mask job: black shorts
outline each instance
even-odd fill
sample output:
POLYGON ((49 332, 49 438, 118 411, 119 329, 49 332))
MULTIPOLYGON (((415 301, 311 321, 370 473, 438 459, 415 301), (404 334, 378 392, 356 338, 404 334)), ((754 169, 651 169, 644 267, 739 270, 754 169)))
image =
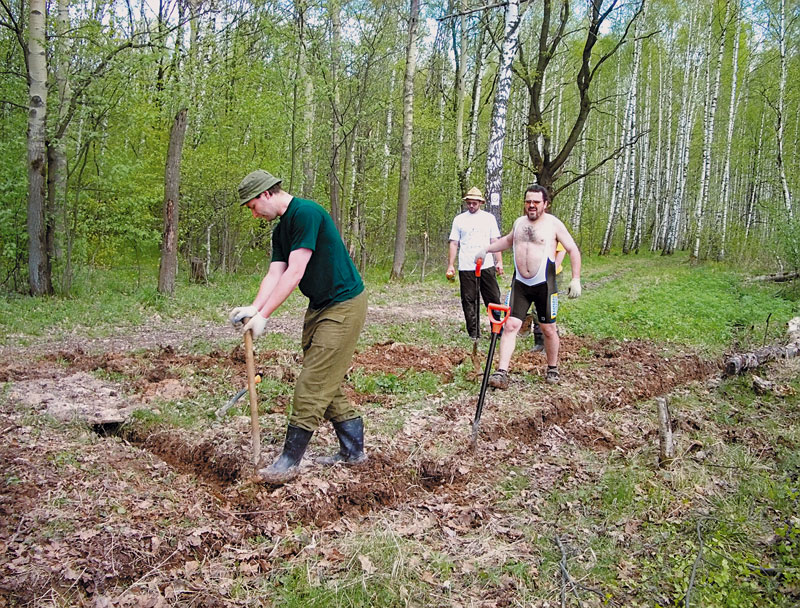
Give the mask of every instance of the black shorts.
POLYGON ((536 322, 540 324, 547 324, 556 322, 558 307, 558 291, 556 279, 555 262, 548 260, 546 268, 546 280, 542 283, 532 286, 527 285, 515 279, 513 285, 511 299, 511 310, 510 315, 520 320, 524 320, 532 303, 535 305, 536 322))

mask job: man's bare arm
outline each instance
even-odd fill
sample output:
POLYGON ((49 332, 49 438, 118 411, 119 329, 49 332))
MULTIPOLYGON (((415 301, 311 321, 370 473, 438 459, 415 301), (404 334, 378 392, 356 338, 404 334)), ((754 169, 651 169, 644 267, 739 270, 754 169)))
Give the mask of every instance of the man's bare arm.
MULTIPOLYGON (((270 274, 275 264, 281 264, 283 269, 273 287, 268 293, 262 305, 256 304, 262 316, 267 318, 288 298, 291 293, 299 284, 305 272, 308 263, 313 252, 309 249, 301 248, 292 251, 289 256, 288 264, 280 262, 273 263, 270 267, 270 274)), ((262 297, 262 289, 260 289, 258 298, 262 297)), ((269 277, 269 272, 262 285, 269 277)))

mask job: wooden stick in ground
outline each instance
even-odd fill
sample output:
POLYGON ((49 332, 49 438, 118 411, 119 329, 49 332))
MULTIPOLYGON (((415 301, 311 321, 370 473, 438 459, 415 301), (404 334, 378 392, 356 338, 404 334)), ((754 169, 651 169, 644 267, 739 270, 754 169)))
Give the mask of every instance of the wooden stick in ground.
POLYGON ((674 459, 675 452, 674 448, 671 415, 669 409, 667 397, 657 397, 656 401, 658 409, 659 429, 659 466, 664 467, 670 464, 674 459))
POLYGON ((256 389, 254 353, 252 331, 249 330, 244 333, 249 396, 251 419, 251 441, 253 456, 253 463, 257 467, 260 460, 260 435, 256 389))

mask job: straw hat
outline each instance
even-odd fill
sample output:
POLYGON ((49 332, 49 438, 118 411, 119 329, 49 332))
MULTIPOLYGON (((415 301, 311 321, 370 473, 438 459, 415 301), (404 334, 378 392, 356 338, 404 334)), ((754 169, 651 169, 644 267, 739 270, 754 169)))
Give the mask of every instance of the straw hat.
POLYGON ((476 187, 472 187, 463 198, 463 200, 477 200, 485 204, 485 199, 482 194, 480 190, 476 187))

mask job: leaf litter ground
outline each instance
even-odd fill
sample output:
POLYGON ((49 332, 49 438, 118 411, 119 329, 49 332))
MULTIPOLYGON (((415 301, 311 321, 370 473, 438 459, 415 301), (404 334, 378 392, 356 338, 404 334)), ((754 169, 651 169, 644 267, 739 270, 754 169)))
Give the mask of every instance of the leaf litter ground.
MULTIPOLYGON (((519 530, 518 512, 505 508, 503 487, 522 474, 526 477, 520 497, 527 511, 526 526, 539 522, 543 497, 568 478, 570 484, 589 483, 598 476, 574 457, 582 450, 625 454, 649 449, 657 439, 654 418, 637 411, 647 399, 719 376, 719 364, 692 352, 679 353, 644 341, 593 340, 565 334, 561 348, 562 383, 554 388, 543 383, 544 358, 520 342, 511 367, 511 390, 488 394, 477 450, 469 441, 480 377, 474 369, 461 375, 474 382, 474 395, 444 390, 456 380, 456 370, 471 368, 470 350, 456 346, 432 347, 387 341, 365 345, 355 357, 353 373, 404 375, 414 371, 436 374, 442 387, 410 406, 397 394, 360 392, 348 382, 347 393, 366 413, 369 461, 360 467, 322 469, 313 458, 336 450, 336 440, 328 424, 315 434, 298 480, 277 488, 260 484, 250 460, 249 421, 243 400, 229 417, 186 428, 135 421, 122 424, 136 408, 159 412, 166 401, 190 403, 217 381, 236 388, 246 384, 241 346, 197 355, 148 335, 140 349, 95 351, 75 343, 40 345, 28 357, 18 348, 0 356, 0 381, 7 383, 0 413, 0 458, 5 476, 0 502, 0 604, 154 606, 171 604, 218 606, 247 603, 248 592, 291 564, 306 560, 317 583, 358 565, 368 576, 378 569, 363 553, 346 554, 344 540, 375 529, 452 554, 468 556, 460 567, 464 587, 458 591, 420 563, 416 577, 430 587, 432 605, 460 605, 456 591, 484 606, 511 605, 518 579, 506 576, 487 586, 470 584, 476 569, 513 558, 536 570, 537 557, 519 530), (609 413, 623 412, 612 426, 609 413)), ((279 454, 290 397, 279 395, 261 405, 262 465, 279 454)), ((256 356, 267 378, 292 383, 302 363, 295 352, 262 349, 256 356)), ((371 309, 371 323, 393 314, 371 309)), ((460 318, 450 301, 450 309, 433 314, 460 318)))

